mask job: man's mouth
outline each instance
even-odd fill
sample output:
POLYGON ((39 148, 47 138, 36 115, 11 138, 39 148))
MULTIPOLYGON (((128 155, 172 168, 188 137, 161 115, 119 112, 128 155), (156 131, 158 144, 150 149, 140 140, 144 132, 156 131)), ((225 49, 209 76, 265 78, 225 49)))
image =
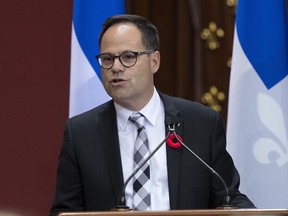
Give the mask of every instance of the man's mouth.
POLYGON ((119 83, 125 81, 124 79, 114 79, 110 82, 117 84, 115 83, 119 83))

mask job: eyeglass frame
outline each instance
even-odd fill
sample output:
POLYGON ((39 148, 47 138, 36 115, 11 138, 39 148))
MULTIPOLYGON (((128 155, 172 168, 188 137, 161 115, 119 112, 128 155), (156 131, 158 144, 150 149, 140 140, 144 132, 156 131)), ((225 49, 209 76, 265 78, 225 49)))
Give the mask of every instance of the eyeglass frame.
POLYGON ((137 63, 138 57, 139 56, 146 54, 147 54, 147 55, 152 53, 156 51, 153 50, 146 50, 138 52, 136 51, 125 51, 120 54, 121 55, 116 55, 109 53, 103 53, 99 54, 94 58, 96 58, 98 63, 101 68, 106 69, 111 69, 113 66, 116 58, 118 58, 120 63, 125 67, 128 68, 132 67, 137 63), (132 53, 134 54, 136 58, 135 57, 135 62, 131 65, 127 66, 122 62, 121 57, 121 56, 126 53, 132 53), (110 67, 106 67, 108 68, 102 66, 99 60, 100 60, 101 55, 109 55, 113 60, 112 64, 110 67))

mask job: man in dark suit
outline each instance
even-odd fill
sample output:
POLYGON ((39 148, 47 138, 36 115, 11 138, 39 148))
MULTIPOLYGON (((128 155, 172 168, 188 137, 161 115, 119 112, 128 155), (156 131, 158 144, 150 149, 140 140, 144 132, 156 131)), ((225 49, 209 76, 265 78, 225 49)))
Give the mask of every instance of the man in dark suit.
MULTIPOLYGON (((160 46, 158 32, 155 26, 143 17, 132 15, 121 15, 108 18, 104 24, 99 40, 101 54, 96 57, 102 69, 102 81, 107 92, 113 99, 93 109, 68 120, 65 128, 64 139, 59 159, 56 191, 51 211, 51 216, 63 211, 99 211, 110 210, 117 205, 125 181, 135 168, 133 160, 134 154, 134 143, 143 129, 145 133, 145 142, 148 146, 150 154, 165 137, 168 131, 167 124, 172 120, 177 125, 176 133, 182 137, 184 143, 221 176, 227 185, 232 205, 242 208, 254 208, 252 202, 238 190, 240 179, 231 157, 226 150, 226 143, 225 132, 219 113, 197 103, 166 95, 156 90, 154 86, 154 75, 160 67, 160 46), (144 126, 138 129, 130 118, 134 113, 144 116, 144 126)), ((183 147, 177 148, 163 145, 148 162, 148 193, 149 201, 144 210, 197 209, 207 209, 216 208, 221 205, 227 194, 223 183, 206 169, 201 162, 183 147)), ((143 210, 135 206, 135 186, 132 179, 127 185, 125 192, 127 204, 130 208, 143 210)))

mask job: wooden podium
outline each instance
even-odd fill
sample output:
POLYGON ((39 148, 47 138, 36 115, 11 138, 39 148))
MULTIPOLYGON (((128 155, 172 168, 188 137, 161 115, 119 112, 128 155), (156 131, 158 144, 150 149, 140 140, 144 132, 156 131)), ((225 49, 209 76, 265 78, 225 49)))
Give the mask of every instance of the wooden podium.
POLYGON ((182 210, 160 211, 117 211, 95 212, 71 212, 59 213, 58 216, 217 216, 272 216, 288 216, 288 209, 232 209, 218 210, 182 210))

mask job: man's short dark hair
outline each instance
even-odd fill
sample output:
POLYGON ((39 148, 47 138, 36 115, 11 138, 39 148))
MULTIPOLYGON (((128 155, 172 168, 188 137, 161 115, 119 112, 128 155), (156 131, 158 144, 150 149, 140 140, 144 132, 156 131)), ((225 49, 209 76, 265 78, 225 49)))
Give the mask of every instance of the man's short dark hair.
POLYGON ((123 15, 117 15, 109 17, 103 24, 102 26, 102 30, 99 37, 99 47, 100 47, 103 36, 106 31, 113 25, 121 23, 129 23, 133 24, 138 28, 141 33, 142 37, 142 43, 145 48, 145 49, 150 50, 159 51, 160 49, 160 45, 159 34, 157 29, 150 21, 145 18, 141 16, 135 15, 125 14, 123 15))

